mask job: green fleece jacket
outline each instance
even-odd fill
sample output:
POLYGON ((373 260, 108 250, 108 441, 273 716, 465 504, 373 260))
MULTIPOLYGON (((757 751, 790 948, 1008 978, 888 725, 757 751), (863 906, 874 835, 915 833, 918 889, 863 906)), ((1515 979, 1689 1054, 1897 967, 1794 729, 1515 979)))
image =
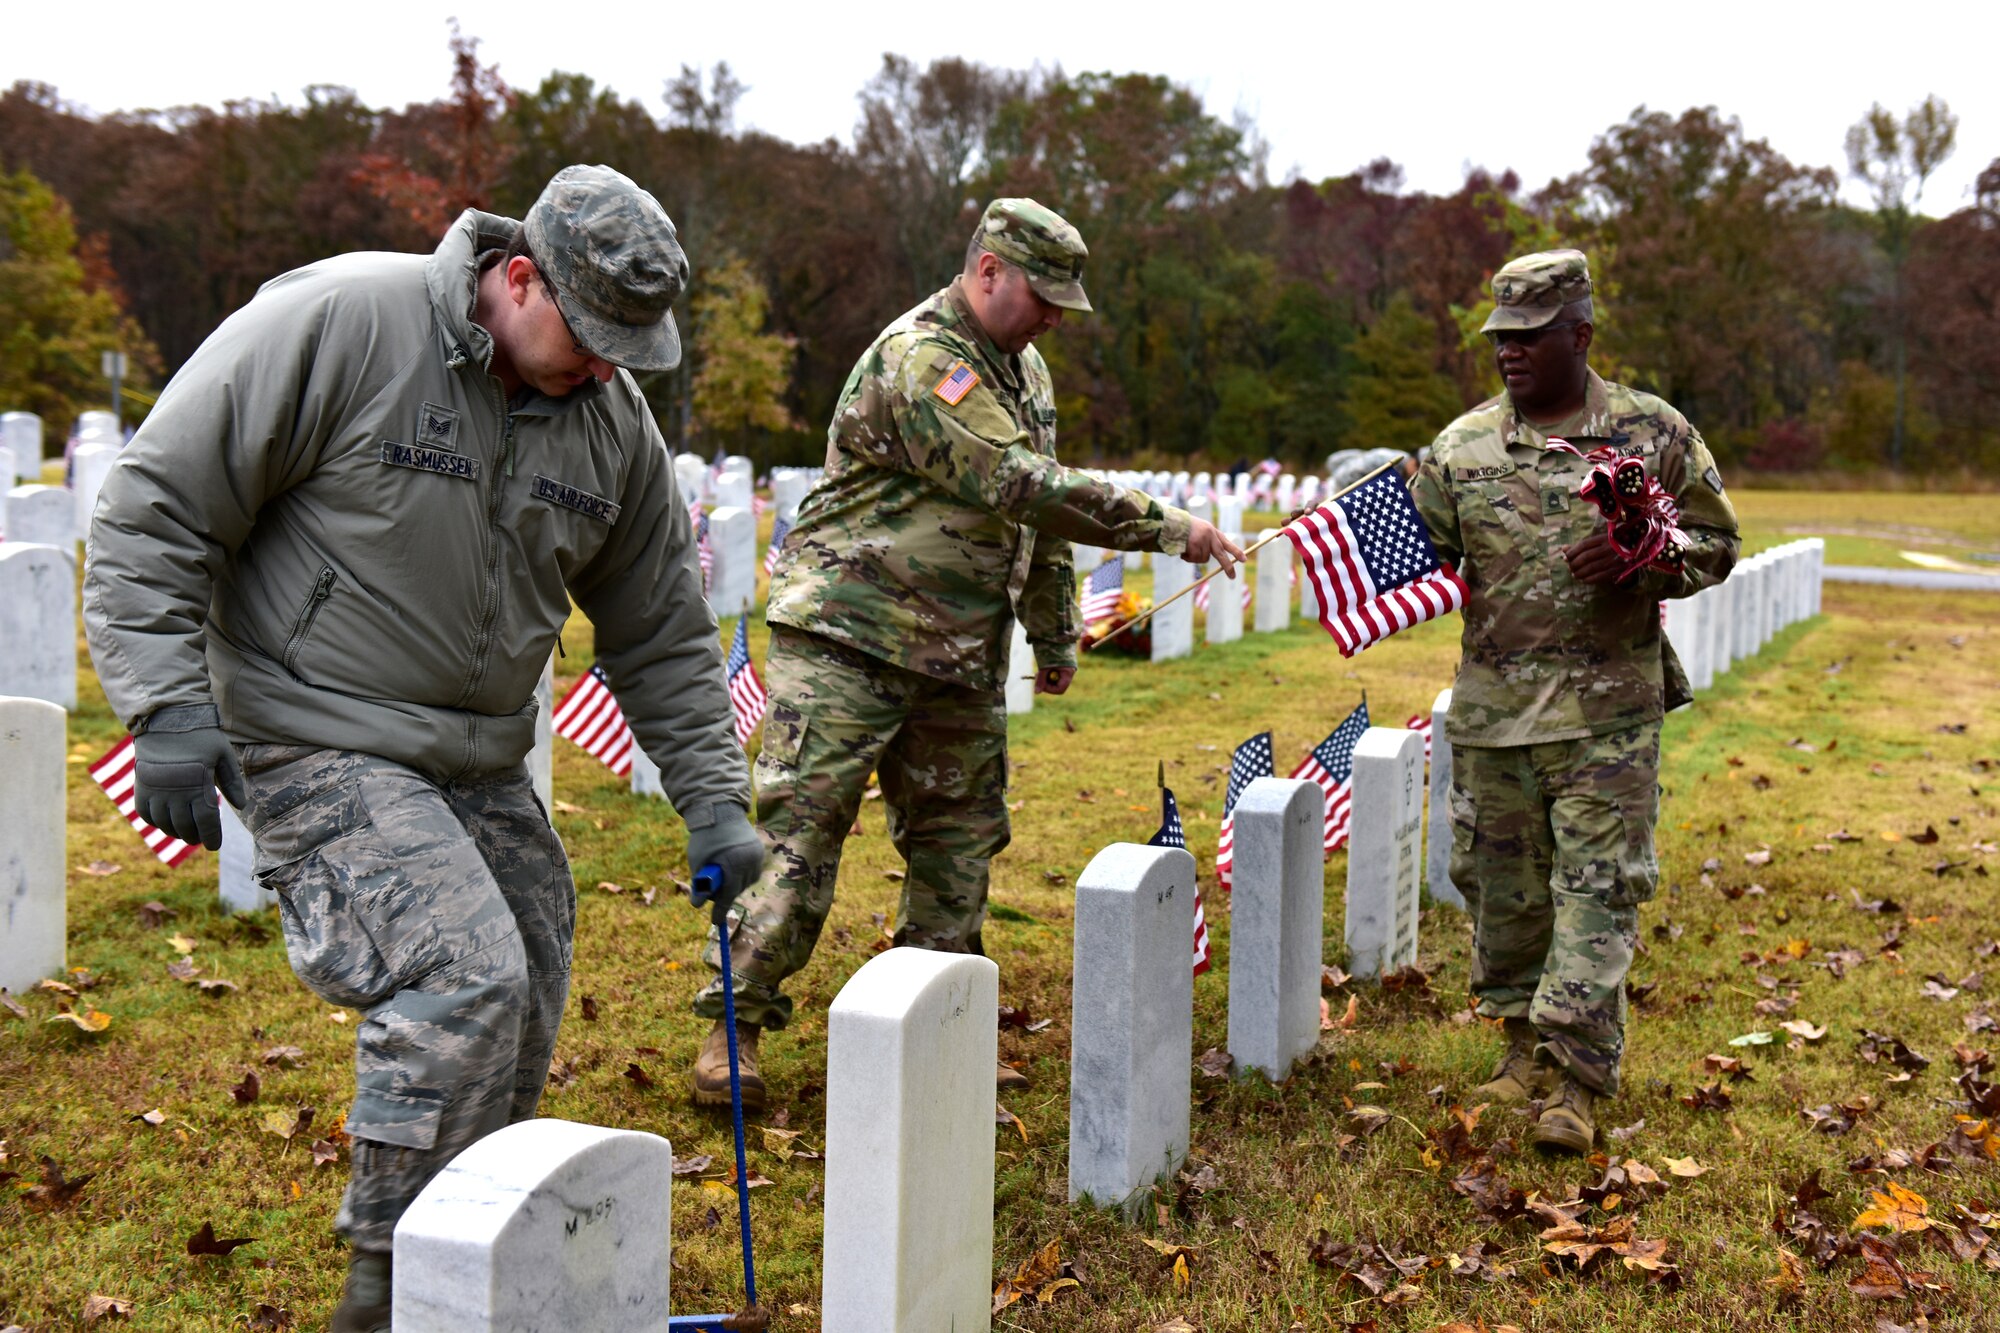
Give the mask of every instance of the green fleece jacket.
POLYGON ((596 650, 640 744, 660 768, 664 791, 682 813, 716 800, 748 806, 747 763, 733 736, 715 619, 704 599, 694 537, 665 445, 631 376, 509 406, 490 368, 493 340, 472 318, 480 254, 510 242, 518 223, 468 209, 429 256, 357 252, 273 278, 191 356, 107 477, 92 524, 84 592, 86 633, 109 703, 134 724, 163 708, 214 703, 231 740, 355 749, 406 764, 441 782, 517 767, 534 742, 535 686, 575 600, 594 623, 596 650))

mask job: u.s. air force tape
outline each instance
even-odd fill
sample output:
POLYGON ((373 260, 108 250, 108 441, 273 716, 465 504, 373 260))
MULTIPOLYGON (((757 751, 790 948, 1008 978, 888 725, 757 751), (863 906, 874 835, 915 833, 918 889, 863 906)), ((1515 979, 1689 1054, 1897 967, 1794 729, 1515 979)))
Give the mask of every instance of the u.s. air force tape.
POLYGON ((620 510, 618 504, 537 473, 533 479, 532 492, 536 497, 554 504, 571 509, 608 525, 615 524, 620 510))
POLYGON ((381 463, 470 480, 478 480, 482 463, 478 459, 446 450, 414 447, 386 440, 381 443, 380 457, 381 463))

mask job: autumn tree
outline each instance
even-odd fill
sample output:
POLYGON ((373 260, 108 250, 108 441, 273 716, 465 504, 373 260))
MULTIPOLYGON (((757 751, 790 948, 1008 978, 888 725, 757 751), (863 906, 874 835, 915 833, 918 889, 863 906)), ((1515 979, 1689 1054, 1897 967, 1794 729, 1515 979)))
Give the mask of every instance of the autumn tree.
POLYGON ((141 385, 153 383, 159 369, 159 356, 138 326, 121 310, 116 292, 101 269, 94 277, 81 255, 69 206, 28 171, 0 175, 0 409, 32 411, 43 418, 52 437, 62 439, 79 412, 106 405, 108 391, 99 366, 103 351, 125 351, 129 378, 141 385))
POLYGON ((1845 144, 1851 176, 1866 184, 1875 207, 1878 241, 1890 267, 1889 321, 1895 402, 1889 461, 1892 468, 1902 467, 1907 423, 1907 376, 1908 314, 1905 299, 1905 273, 1923 189, 1929 178, 1954 150, 1958 121, 1944 101, 1932 94, 1900 121, 1878 103, 1848 131, 1845 144))
POLYGON ((1398 294, 1370 327, 1351 344, 1343 404, 1348 430, 1337 446, 1361 449, 1384 447, 1414 452, 1463 411, 1465 406, 1450 378, 1435 368, 1436 335, 1433 323, 1417 312, 1407 295, 1398 294))
POLYGON ((704 444, 742 444, 751 433, 791 431, 801 426, 785 405, 796 338, 766 330, 768 303, 767 293, 746 262, 730 254, 703 269, 697 294, 692 298, 693 335, 699 354, 699 369, 693 374, 693 420, 704 444))

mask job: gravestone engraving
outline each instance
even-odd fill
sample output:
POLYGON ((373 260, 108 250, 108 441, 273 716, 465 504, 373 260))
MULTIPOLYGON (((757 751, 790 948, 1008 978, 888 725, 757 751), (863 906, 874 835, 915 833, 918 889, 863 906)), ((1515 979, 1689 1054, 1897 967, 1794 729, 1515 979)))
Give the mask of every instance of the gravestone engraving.
POLYGON ((1005 709, 1009 715, 1030 713, 1033 708, 1036 665, 1034 654, 1024 626, 1019 620, 1013 620, 1010 627, 1009 642, 1009 657, 1005 680, 1005 709))
POLYGON ((66 716, 62 709, 41 699, 0 696, 0 810, 6 813, 0 820, 0 985, 17 994, 27 991, 43 978, 60 977, 65 967, 66 895, 66 716))
POLYGON ((1077 880, 1073 948, 1073 1014, 1089 1017, 1073 1024, 1070 1091, 1069 1197, 1132 1213, 1146 1201, 1148 1188, 1160 1177, 1171 1177, 1184 1159, 1189 1145, 1192 1044, 1192 969, 1189 963, 1196 865, 1185 849, 1118 843, 1101 850, 1077 880))
POLYGON ((1153 557, 1153 606, 1162 608, 1149 623, 1151 634, 1151 660, 1156 662, 1187 656, 1192 652, 1194 599, 1192 594, 1181 596, 1170 605, 1165 605, 1167 599, 1183 592, 1194 579, 1194 567, 1177 555, 1156 552, 1153 557))
POLYGON ((1291 579, 1295 551, 1288 539, 1281 537, 1267 543, 1254 556, 1256 583, 1253 626, 1256 633, 1282 631, 1289 628, 1292 596, 1291 579))
POLYGON ((8 542, 38 543, 56 547, 67 554, 72 553, 77 538, 75 498, 67 488, 40 484, 25 484, 10 488, 5 497, 6 511, 4 529, 8 542))
POLYGON ((993 1243, 994 1071, 997 1061, 997 966, 988 958, 893 947, 864 964, 838 993, 828 1011, 825 1192, 821 1333, 983 1333, 990 1329, 993 1243))
POLYGON ((1353 792, 1345 912, 1345 940, 1349 956, 1348 968, 1355 976, 1373 978, 1415 962, 1417 949, 1420 899, 1423 803, 1422 740, 1415 732, 1372 726, 1357 744, 1353 759, 1353 792))
POLYGON ((395 1228, 392 1321, 397 1333, 548 1333, 554 1330, 591 1330, 595 1333, 666 1333, 668 1317, 671 1228, 672 1149, 660 1136, 554 1119, 532 1119, 504 1127, 462 1151, 417 1197, 395 1228))
POLYGON ((710 543, 713 561, 711 586, 708 598, 712 610, 719 617, 738 616, 750 609, 755 597, 757 561, 755 520, 747 507, 724 506, 716 509, 710 514, 710 543))
POLYGON ((1272 777, 1254 780, 1234 806, 1229 987, 1228 1049, 1240 1072, 1259 1071, 1274 1082, 1284 1080, 1295 1061, 1317 1045, 1324 887, 1323 858, 1325 794, 1315 782, 1272 777))
POLYGON ((73 712, 77 703, 77 645, 74 574, 67 550, 48 545, 9 541, 0 544, 0 695, 42 699, 73 712))
POLYGON ((27 412, 11 411, 0 414, 0 446, 10 451, 13 462, 13 472, 0 476, 0 489, 8 489, 21 482, 38 482, 40 478, 44 438, 42 421, 37 415, 27 412))
POLYGON ((1447 688, 1439 693, 1432 707, 1428 791, 1428 837, 1426 853, 1426 881, 1433 901, 1466 911, 1466 899, 1451 878, 1452 825, 1450 815, 1450 796, 1453 771, 1453 753, 1446 722, 1453 691, 1447 688))

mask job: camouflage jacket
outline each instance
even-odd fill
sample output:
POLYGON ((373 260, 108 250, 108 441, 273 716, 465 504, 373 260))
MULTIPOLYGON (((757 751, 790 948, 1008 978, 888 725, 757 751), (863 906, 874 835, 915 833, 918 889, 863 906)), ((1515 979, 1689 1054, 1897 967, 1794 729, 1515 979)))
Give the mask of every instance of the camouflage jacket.
POLYGON ((1457 564, 1470 589, 1463 617, 1462 655, 1446 725, 1453 744, 1488 748, 1595 736, 1656 719, 1690 698, 1685 676, 1661 629, 1658 599, 1687 596, 1728 576, 1740 549, 1735 515, 1705 442, 1679 412, 1659 398, 1602 380, 1592 372, 1584 406, 1575 417, 1542 430, 1518 416, 1504 393, 1457 419, 1438 436, 1410 487, 1441 558, 1457 564), (1567 440, 1585 453, 1605 443, 1641 459, 1681 507, 1683 531, 1694 541, 1681 574, 1642 573, 1630 586, 1582 585, 1571 578, 1561 550, 1602 528, 1600 512, 1575 494, 1591 466, 1574 455, 1546 447, 1551 436, 1567 440))
POLYGON ((768 596, 767 620, 832 638, 912 671, 979 689, 996 689, 1006 668, 1009 614, 1021 619, 1040 666, 1074 665, 1081 622, 1069 543, 1125 550, 1185 551, 1189 515, 1138 492, 1094 479, 1055 462, 1055 408, 1047 365, 1032 347, 1012 358, 987 341, 956 281, 889 325, 856 364, 843 389, 830 428, 825 473, 804 501, 784 543, 768 596))

